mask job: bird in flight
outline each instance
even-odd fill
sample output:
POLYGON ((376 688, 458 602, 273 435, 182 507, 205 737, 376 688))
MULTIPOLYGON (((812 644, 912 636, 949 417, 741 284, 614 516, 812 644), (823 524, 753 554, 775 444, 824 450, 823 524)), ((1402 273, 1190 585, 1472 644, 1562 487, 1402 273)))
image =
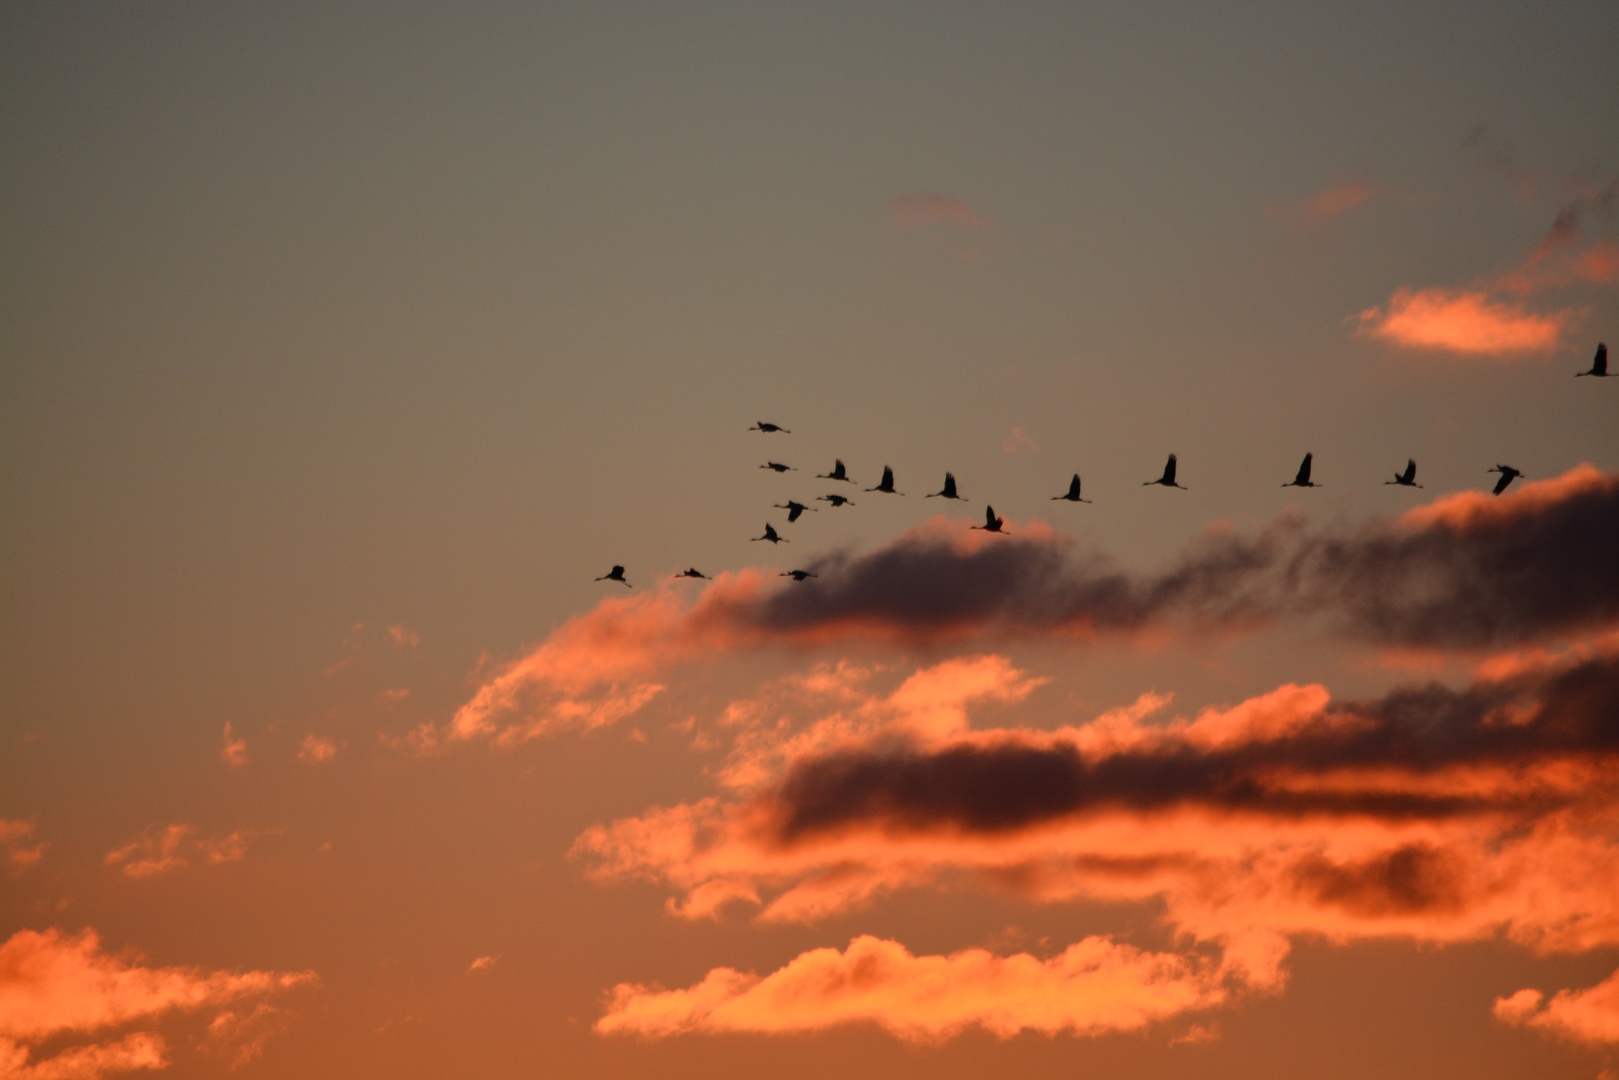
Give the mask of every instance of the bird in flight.
POLYGON ((789 509, 788 522, 791 523, 796 522, 805 510, 817 512, 815 508, 810 508, 794 500, 790 500, 787 504, 772 504, 776 508, 789 509))
POLYGON ((834 479, 832 480, 854 483, 854 481, 847 475, 844 463, 840 459, 836 459, 833 470, 828 474, 817 474, 817 478, 834 479))
POLYGON ((1499 464, 1486 472, 1497 472, 1501 474, 1493 490, 1493 495, 1500 495, 1506 490, 1513 480, 1522 475, 1521 471, 1515 468, 1499 464))
POLYGON ((1176 454, 1170 453, 1162 475, 1158 480, 1143 482, 1143 486, 1156 485, 1179 488, 1183 490, 1189 490, 1176 482, 1177 462, 1176 454))
POLYGON ((778 473, 783 473, 786 471, 796 471, 796 469, 781 463, 773 462, 768 462, 758 467, 772 470, 778 473))
POLYGON ((1310 480, 1313 457, 1313 453, 1306 453, 1299 467, 1294 480, 1281 486, 1311 487, 1322 486, 1314 483, 1310 480))
POLYGON ((624 577, 625 569, 622 565, 614 565, 608 574, 602 576, 595 579, 596 581, 607 580, 615 581, 630 587, 630 585, 624 577))
POLYGON ((974 529, 1007 535, 1003 530, 1004 519, 997 516, 992 507, 986 507, 986 523, 981 526, 973 526, 974 529))
POLYGON ((765 532, 761 537, 751 538, 754 541, 768 541, 774 544, 781 542, 790 542, 779 536, 770 523, 765 524, 765 532))
POLYGON ((713 580, 693 567, 686 570, 674 575, 675 577, 693 578, 713 580))
POLYGON ((795 569, 778 575, 792 578, 796 581, 801 582, 810 577, 817 577, 818 575, 814 573, 799 569, 795 569))
POLYGON ((1586 376, 1603 377, 1611 377, 1607 369, 1607 359, 1608 353, 1606 343, 1599 343, 1592 364, 1591 371, 1576 373, 1576 377, 1586 376))
POLYGON ((778 425, 761 421, 757 421, 755 426, 749 428, 750 431, 756 430, 767 433, 779 432, 784 433, 791 433, 789 429, 786 429, 778 425))
POLYGON ((1393 480, 1384 482, 1385 486, 1392 484, 1410 487, 1422 487, 1423 485, 1415 483, 1416 465, 1414 459, 1408 459, 1407 465, 1403 473, 1397 473, 1393 480))
POLYGON ((926 497, 943 497, 948 499, 957 500, 961 498, 957 493, 956 481, 952 473, 947 472, 942 490, 940 492, 928 494, 926 497))
POLYGON ((894 485, 893 471, 890 467, 885 465, 883 471, 881 482, 876 487, 864 490, 904 495, 895 490, 894 485))
POLYGON ((1076 473, 1072 477, 1067 494, 1051 497, 1053 501, 1060 500, 1089 503, 1093 501, 1081 497, 1081 477, 1076 473))
POLYGON ((831 502, 834 508, 839 507, 846 504, 853 505, 853 501, 842 495, 836 494, 829 494, 818 497, 818 500, 831 502))

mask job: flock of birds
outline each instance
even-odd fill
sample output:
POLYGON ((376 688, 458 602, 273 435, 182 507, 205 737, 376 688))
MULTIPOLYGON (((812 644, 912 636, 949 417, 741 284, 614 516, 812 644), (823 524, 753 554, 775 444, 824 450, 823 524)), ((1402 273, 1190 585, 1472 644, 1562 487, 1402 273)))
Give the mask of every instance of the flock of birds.
MULTIPOLYGON (((1189 490, 1177 482, 1177 455, 1170 453, 1160 477, 1143 482, 1141 486, 1161 486, 1189 490)), ((1313 453, 1306 452, 1293 480, 1280 485, 1310 488, 1325 486, 1312 481, 1313 453)), ((1486 472, 1500 474, 1492 493, 1499 497, 1523 472, 1513 466, 1498 464, 1486 472)), ((1590 371, 1578 372, 1576 376, 1610 377, 1606 344, 1599 343, 1590 371)), ((1383 484, 1419 488, 1424 486, 1415 482, 1417 466, 1414 459, 1409 459, 1404 469, 1383 484)), ((1051 501, 1092 502, 1082 497, 1082 478, 1075 472, 1065 493, 1051 497, 1051 501)), ((896 491, 893 469, 885 464, 880 483, 863 491, 904 496, 904 492, 896 491)), ((992 506, 987 506, 984 524, 971 527, 976 530, 1005 535, 1004 520, 996 514, 992 506)), ((818 479, 855 484, 841 459, 836 459, 830 473, 816 475, 818 479)), ((953 473, 946 472, 941 490, 924 496, 961 500, 953 473)), ((772 507, 788 510, 787 522, 795 523, 806 511, 815 512, 814 508, 793 500, 772 507)), ((616 565, 595 581, 614 581, 629 587, 624 566, 616 565)), ((763 535, 750 539, 775 544, 787 541, 767 521, 763 535)), ((817 497, 817 501, 827 501, 834 508, 853 504, 853 500, 843 494, 831 493, 817 497)), ((748 431, 789 434, 790 430, 773 423, 758 421, 748 431)), ((818 575, 810 571, 795 569, 779 574, 799 582, 818 575)), ((777 461, 768 461, 759 467, 781 473, 797 470, 777 461)), ((692 567, 673 576, 709 580, 708 576, 692 567)))

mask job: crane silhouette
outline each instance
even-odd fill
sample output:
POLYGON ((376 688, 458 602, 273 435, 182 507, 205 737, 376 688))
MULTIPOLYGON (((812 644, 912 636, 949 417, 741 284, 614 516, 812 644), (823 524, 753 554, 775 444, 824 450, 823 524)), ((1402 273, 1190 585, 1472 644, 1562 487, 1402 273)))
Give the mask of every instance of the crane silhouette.
POLYGON ((1498 496, 1503 493, 1516 478, 1524 474, 1516 468, 1499 464, 1486 472, 1497 472, 1501 474, 1493 490, 1493 494, 1498 496))
POLYGON ((836 494, 829 494, 818 497, 818 501, 829 501, 835 509, 836 508, 846 504, 853 505, 853 501, 842 495, 836 494))
POLYGON ((1168 457, 1162 476, 1156 480, 1143 482, 1143 486, 1156 485, 1179 488, 1183 490, 1189 490, 1176 482, 1177 464, 1177 457, 1172 452, 1168 457))
POLYGON ((711 578, 694 568, 690 568, 685 571, 675 574, 674 577, 679 578, 695 578, 699 579, 712 580, 711 578))
POLYGON ((885 465, 883 470, 882 479, 876 487, 864 490, 904 495, 895 490, 894 485, 893 471, 890 467, 885 465))
POLYGON ((834 479, 832 480, 854 483, 854 481, 847 475, 844 463, 839 459, 835 459, 835 464, 833 470, 828 474, 817 474, 817 478, 834 479))
POLYGON ((796 582, 801 582, 808 578, 819 576, 814 573, 799 569, 788 571, 777 575, 793 578, 796 582))
POLYGON ((611 569, 608 574, 602 576, 595 579, 596 581, 609 580, 623 584, 627 587, 631 587, 624 576, 625 568, 621 565, 614 565, 611 569))
POLYGON ((756 430, 767 433, 779 432, 784 433, 792 433, 788 430, 778 425, 761 421, 757 421, 755 426, 749 427, 749 431, 756 430))
POLYGON ((1081 477, 1076 473, 1072 477, 1067 494, 1051 497, 1052 501, 1061 500, 1089 503, 1093 501, 1081 497, 1081 477))
POLYGON ((947 472, 942 490, 937 493, 931 493, 924 497, 943 497, 948 499, 957 500, 961 498, 957 493, 956 481, 952 473, 947 472))
POLYGON ((1611 377, 1607 369, 1607 346, 1603 343, 1599 343, 1592 364, 1591 370, 1584 372, 1576 373, 1576 377, 1586 376, 1603 377, 1611 377))
POLYGON ((973 529, 1009 535, 1003 531, 1004 520, 996 515, 992 507, 986 506, 986 521, 984 525, 970 527, 973 529))
POLYGON ((794 500, 790 500, 787 504, 772 504, 776 508, 789 509, 788 522, 791 523, 796 522, 803 512, 807 510, 817 513, 816 508, 810 508, 794 500))
POLYGON ((1312 482, 1310 478, 1313 458, 1313 453, 1306 453, 1298 469, 1294 480, 1280 486, 1312 487, 1323 486, 1312 482))
POLYGON ((1393 480, 1384 482, 1385 486, 1391 484, 1403 486, 1420 488, 1424 485, 1415 483, 1416 465, 1414 459, 1408 459, 1407 465, 1403 473, 1397 473, 1393 480))
POLYGON ((769 469, 778 473, 783 473, 786 471, 797 471, 794 467, 772 461, 764 464, 758 467, 765 469, 769 469))
POLYGON ((765 526, 765 532, 761 537, 751 538, 754 541, 768 541, 774 544, 781 542, 790 542, 778 535, 771 524, 767 523, 765 526))

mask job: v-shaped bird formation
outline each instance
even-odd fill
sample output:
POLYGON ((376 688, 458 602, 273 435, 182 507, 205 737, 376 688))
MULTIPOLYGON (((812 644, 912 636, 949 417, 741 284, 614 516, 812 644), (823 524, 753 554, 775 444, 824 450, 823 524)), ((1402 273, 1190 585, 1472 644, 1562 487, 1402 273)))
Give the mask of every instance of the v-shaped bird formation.
MULTIPOLYGON (((1313 452, 1305 452, 1292 480, 1283 483, 1281 487, 1316 488, 1326 486, 1313 479, 1313 452)), ((1159 478, 1143 481, 1140 486, 1155 486, 1191 490, 1178 482, 1178 461, 1176 453, 1169 454, 1159 478)), ((1486 472, 1500 474, 1491 492, 1499 497, 1524 473, 1515 467, 1498 463, 1486 472)), ((1607 344, 1599 342, 1589 371, 1576 372, 1576 377, 1609 378, 1607 344)), ((897 489, 893 467, 884 464, 878 484, 863 491, 904 497, 905 493, 897 489)), ((1424 487, 1416 482, 1417 462, 1409 458, 1404 469, 1382 484, 1413 488, 1424 487)), ((1009 536, 1004 519, 987 505, 983 524, 970 526, 974 530, 1009 536)), ((924 497, 968 501, 959 492, 955 473, 946 471, 941 489, 924 497)), ((1081 496, 1082 478, 1077 472, 1072 475, 1067 491, 1049 500, 1091 504, 1092 500, 1081 496)), ((830 472, 815 474, 815 478, 858 485, 842 459, 836 459, 830 472)), ((805 512, 817 509, 793 498, 771 507, 787 511, 787 524, 797 523, 805 512)), ((780 425, 760 420, 746 430, 769 434, 791 434, 791 430, 780 425)), ((855 505, 854 500, 838 492, 815 496, 816 500, 829 502, 832 508, 855 505)), ((612 581, 631 587, 622 565, 614 565, 608 574, 595 578, 599 581, 612 581)), ((777 544, 789 542, 767 521, 763 535, 749 539, 777 544)), ((796 466, 769 460, 759 467, 781 475, 798 471, 796 466)), ((818 575, 810 571, 795 569, 779 574, 801 583, 818 575)), ((711 580, 693 567, 673 576, 711 580)))

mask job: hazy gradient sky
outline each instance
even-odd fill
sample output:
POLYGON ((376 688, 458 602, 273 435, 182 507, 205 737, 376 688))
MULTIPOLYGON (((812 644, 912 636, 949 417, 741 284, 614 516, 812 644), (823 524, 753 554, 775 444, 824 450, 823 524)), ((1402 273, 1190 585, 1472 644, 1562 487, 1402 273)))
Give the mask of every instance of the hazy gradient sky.
POLYGON ((0 1077, 1018 1076, 1519 1078, 1615 1076, 1619 1048, 1619 380, 1573 378, 1619 327, 1619 6, 1559 5, 283 5, 6 5, 0 18, 0 1077), (1186 492, 1145 487, 1173 451, 1186 492), (1319 489, 1282 489, 1308 451, 1319 489), (952 471, 966 503, 924 500, 952 471), (1091 505, 1052 501, 1078 472, 1091 505), (1414 458, 1422 491, 1383 484, 1414 458), (866 493, 889 464, 905 497, 866 493), (974 533, 991 503, 1011 536, 974 533), (858 485, 816 480, 841 458, 858 485), (1497 463, 1525 474, 1496 500, 1497 463), (592 580, 621 563, 633 588, 592 580))

